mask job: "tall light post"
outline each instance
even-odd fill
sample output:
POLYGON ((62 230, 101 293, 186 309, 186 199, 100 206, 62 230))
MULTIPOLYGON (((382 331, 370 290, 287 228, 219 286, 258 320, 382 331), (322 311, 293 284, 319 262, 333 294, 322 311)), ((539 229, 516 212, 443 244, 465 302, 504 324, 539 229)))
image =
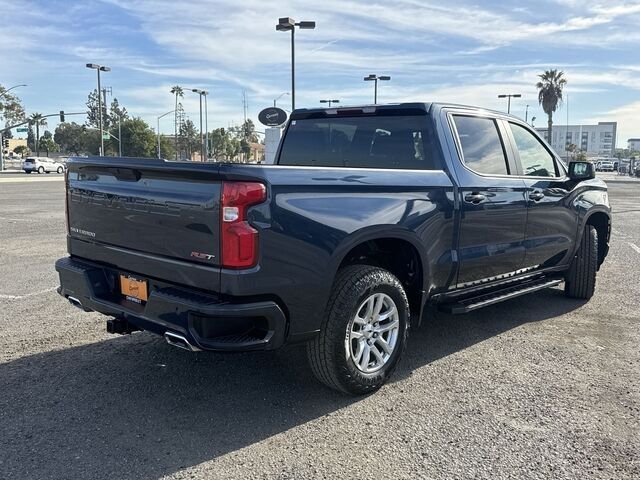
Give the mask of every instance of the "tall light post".
POLYGON ((98 65, 98 64, 89 63, 85 66, 90 69, 95 69, 97 72, 97 88, 99 108, 99 119, 100 141, 101 143, 100 156, 104 156, 104 140, 103 133, 102 102, 101 89, 100 72, 108 72, 111 70, 110 67, 98 65))
POLYGON ((369 76, 365 77, 364 76, 364 81, 374 81, 374 104, 377 104, 377 97, 378 81, 388 81, 392 78, 389 76, 378 76, 375 74, 370 74, 369 76))
POLYGON ((527 103, 525 113, 525 123, 528 123, 528 112, 529 106, 527 103))
POLYGON ((205 161, 208 160, 208 126, 204 126, 207 130, 206 141, 203 131, 203 96, 205 100, 205 117, 207 116, 206 107, 206 97, 208 93, 207 91, 201 89, 193 88, 192 92, 199 94, 200 106, 200 132, 201 154, 201 161, 205 161))
POLYGON ((283 92, 277 97, 273 100, 273 106, 276 107, 276 102, 281 98, 286 95, 289 95, 289 92, 283 92))
POLYGON ((341 101, 337 99, 330 100, 332 99, 322 99, 318 101, 320 102, 318 103, 326 104, 324 103, 328 104, 329 109, 330 108, 332 104, 338 103, 341 101))
MULTIPOLYGON (((2 132, 0 132, 0 170, 1 172, 4 168, 4 157, 3 159, 4 151, 4 145, 2 132)), ((5 90, 1 95, 0 93, 0 98, 6 95, 9 91, 19 87, 28 86, 25 84, 18 84, 20 85, 15 85, 5 90)))
POLYGON ((295 33, 295 27, 302 29, 315 29, 316 24, 315 21, 307 21, 295 22, 295 20, 290 17, 279 18, 279 22, 276 26, 277 31, 291 31, 291 87, 292 109, 293 111, 295 108, 295 33))
POLYGON ((510 114, 510 108, 511 98, 521 98, 521 94, 500 94, 499 93, 498 98, 508 98, 508 114, 510 114))
POLYGON ((161 156, 161 152, 160 133, 160 119, 170 114, 175 112, 175 109, 161 115, 157 117, 157 155, 160 160, 161 156))
POLYGON ((24 84, 18 84, 20 85, 15 85, 7 89, 3 92, 0 94, 0 98, 4 96, 10 91, 16 88, 21 87, 25 87, 28 85, 24 84))

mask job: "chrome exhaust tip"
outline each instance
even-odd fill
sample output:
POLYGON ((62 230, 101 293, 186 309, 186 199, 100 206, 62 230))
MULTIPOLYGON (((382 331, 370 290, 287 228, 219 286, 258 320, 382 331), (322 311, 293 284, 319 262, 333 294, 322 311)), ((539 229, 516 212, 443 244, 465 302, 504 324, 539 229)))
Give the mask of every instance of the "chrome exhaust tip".
POLYGON ((75 297, 69 296, 67 298, 70 303, 74 306, 76 307, 84 310, 84 308, 81 303, 80 300, 75 297))
POLYGON ((193 352, 200 351, 200 349, 192 344, 183 336, 179 334, 172 332, 167 331, 164 335, 165 340, 168 344, 173 346, 179 348, 193 352))

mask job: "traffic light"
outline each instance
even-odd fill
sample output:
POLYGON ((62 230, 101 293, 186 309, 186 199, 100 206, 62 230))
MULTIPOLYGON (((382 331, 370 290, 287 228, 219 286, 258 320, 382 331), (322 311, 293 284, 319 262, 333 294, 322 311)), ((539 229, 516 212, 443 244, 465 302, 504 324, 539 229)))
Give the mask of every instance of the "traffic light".
POLYGON ((62 109, 59 113, 60 120, 61 124, 63 122, 65 122, 65 114, 63 110, 62 109))
POLYGON ((3 139, 2 145, 4 149, 8 149, 9 147, 9 139, 3 139))

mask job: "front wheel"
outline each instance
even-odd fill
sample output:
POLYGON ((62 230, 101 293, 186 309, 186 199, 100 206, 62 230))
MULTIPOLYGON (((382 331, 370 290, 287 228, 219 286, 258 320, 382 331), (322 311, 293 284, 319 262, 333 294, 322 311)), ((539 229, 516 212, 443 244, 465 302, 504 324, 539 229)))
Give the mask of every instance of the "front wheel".
POLYGON ((37 169, 38 173, 39 174, 43 174, 45 171, 44 167, 40 166, 42 167, 40 167, 37 169))
POLYGON ((58 167, 57 172, 58 174, 62 174, 64 170, 63 167, 58 167))
POLYGON ((308 344, 308 356, 313 372, 320 381, 332 388, 345 393, 356 395, 372 392, 381 387, 393 373, 406 345, 409 328, 409 307, 406 294, 399 280, 387 270, 365 265, 352 265, 339 271, 325 312, 325 316, 319 335, 308 344))
POLYGON ((589 299, 593 296, 595 289, 597 266, 598 268, 598 237, 597 230, 591 225, 587 225, 583 233, 580 246, 565 277, 565 293, 568 297, 582 299, 589 299))

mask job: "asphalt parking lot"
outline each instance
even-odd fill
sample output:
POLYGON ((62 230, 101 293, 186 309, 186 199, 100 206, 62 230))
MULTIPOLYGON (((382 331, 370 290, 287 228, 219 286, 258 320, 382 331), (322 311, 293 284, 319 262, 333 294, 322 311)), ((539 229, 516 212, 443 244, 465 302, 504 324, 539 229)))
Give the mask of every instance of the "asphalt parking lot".
POLYGON ((301 479, 314 478, 603 478, 628 479, 640 477, 640 182, 608 175, 614 223, 610 254, 599 273, 595 297, 589 303, 566 299, 559 288, 525 296, 465 316, 435 315, 412 335, 407 353, 392 382, 370 397, 348 398, 317 384, 307 366, 304 348, 292 347, 272 353, 233 354, 190 353, 168 346, 162 338, 146 333, 115 337, 105 332, 105 317, 77 311, 55 293, 57 278, 52 263, 65 254, 63 183, 60 176, 1 175, 0 180, 0 479, 239 478, 301 479))

